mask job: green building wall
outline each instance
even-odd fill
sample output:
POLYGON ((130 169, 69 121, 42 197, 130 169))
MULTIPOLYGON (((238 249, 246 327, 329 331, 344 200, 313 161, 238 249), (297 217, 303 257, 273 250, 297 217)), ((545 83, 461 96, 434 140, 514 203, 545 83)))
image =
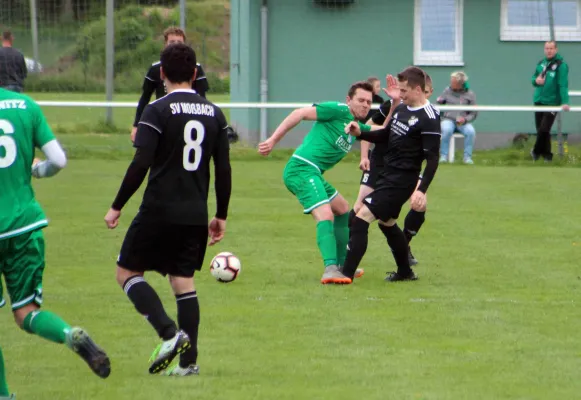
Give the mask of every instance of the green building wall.
MULTIPOLYGON (((344 99, 350 83, 375 75, 382 79, 388 73, 395 73, 413 63, 414 0, 356 0, 353 5, 345 9, 333 9, 316 6, 312 0, 268 0, 268 102, 312 102, 344 99)), ((530 80, 537 61, 543 57, 543 42, 500 42, 500 0, 464 0, 463 15, 463 51, 464 67, 424 67, 434 80, 435 97, 448 85, 450 72, 460 68, 469 75, 471 84, 480 105, 531 105, 533 89, 530 80)), ((232 8, 231 33, 231 102, 256 102, 260 100, 260 13, 262 0, 231 0, 232 8)), ((481 112, 475 124, 478 134, 489 134, 509 140, 515 132, 534 132, 532 112, 481 112)), ((252 144, 258 140, 259 122, 259 110, 232 110, 231 121, 252 144)), ((580 43, 564 42, 559 44, 559 49, 570 66, 570 88, 581 90, 581 81, 578 69, 581 64, 580 43)), ((563 116, 563 131, 570 133, 581 133, 581 116, 575 112, 563 116)), ((268 125, 270 134, 291 110, 268 110, 268 125)), ((309 129, 310 124, 302 123, 281 145, 295 146, 309 129)), ((580 105, 581 101, 573 98, 572 105, 580 105)), ((481 135, 476 143, 483 143, 481 135)))

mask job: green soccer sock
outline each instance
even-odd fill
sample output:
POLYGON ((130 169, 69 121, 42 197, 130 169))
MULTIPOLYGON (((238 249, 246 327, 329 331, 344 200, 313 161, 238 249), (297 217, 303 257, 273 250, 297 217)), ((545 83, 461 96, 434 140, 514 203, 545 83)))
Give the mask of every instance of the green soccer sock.
POLYGON ((317 244, 321 253, 324 263, 325 267, 332 265, 337 265, 337 245, 334 232, 333 221, 324 220, 317 223, 317 244))
POLYGON ((8 397, 10 395, 9 390, 7 385, 5 369, 3 356, 1 348, 0 349, 0 396, 4 397, 8 397))
POLYGON ((53 342, 63 344, 66 340, 66 334, 72 328, 65 322, 59 316, 48 311, 33 311, 26 316, 23 323, 23 328, 27 333, 35 334, 53 342))
POLYGON ((347 253, 347 247, 349 240, 349 212, 335 217, 334 224, 334 234, 336 239, 337 257, 338 265, 344 266, 344 264, 347 253))

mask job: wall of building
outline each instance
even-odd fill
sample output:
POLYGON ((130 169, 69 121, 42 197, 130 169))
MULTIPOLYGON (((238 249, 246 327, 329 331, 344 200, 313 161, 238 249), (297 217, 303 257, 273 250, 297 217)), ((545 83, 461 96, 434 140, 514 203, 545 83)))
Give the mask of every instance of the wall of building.
MULTIPOLYGON (((374 74, 382 78, 387 73, 395 73, 413 63, 413 33, 414 1, 386 0, 356 0, 354 5, 345 9, 331 9, 314 5, 313 0, 268 0, 269 29, 268 46, 269 102, 312 102, 343 99, 350 84, 374 74)), ((530 81, 536 62, 543 57, 543 42, 500 42, 500 0, 464 0, 464 71, 469 75, 472 87, 481 105, 531 105, 533 89, 530 81)), ((260 84, 260 0, 232 0, 232 101, 259 101, 260 84)), ((528 112, 481 112, 476 122, 480 147, 490 147, 512 138, 511 133, 534 131, 533 115, 528 112)), ((578 49, 579 44, 563 42, 558 48, 570 66, 570 88, 581 90, 581 79, 575 69, 581 64, 581 53, 578 49)), ((232 113, 233 123, 253 141, 258 140, 258 111, 239 110, 232 113)), ((435 96, 448 84, 450 73, 460 67, 424 67, 434 80, 435 96)), ((577 113, 564 114, 564 132, 581 133, 581 118, 577 113)), ((310 124, 304 122, 281 145, 295 146, 309 129, 310 124)), ((273 131, 290 110, 271 110, 269 114, 269 131, 273 131)))

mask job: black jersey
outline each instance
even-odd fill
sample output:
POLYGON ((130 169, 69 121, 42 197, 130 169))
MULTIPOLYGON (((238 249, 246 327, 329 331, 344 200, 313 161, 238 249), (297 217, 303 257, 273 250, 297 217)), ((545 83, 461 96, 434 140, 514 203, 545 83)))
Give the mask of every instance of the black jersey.
POLYGON ((229 144, 227 136, 227 122, 220 108, 200 96, 194 90, 177 90, 153 102, 147 106, 140 121, 134 146, 139 150, 152 155, 149 178, 139 213, 141 219, 188 225, 206 225, 208 221, 207 203, 210 179, 210 158, 214 159, 216 173, 215 180, 217 198, 218 218, 226 219, 231 183, 229 152, 229 144))
MULTIPOLYGON (((161 62, 158 61, 152 64, 145 76, 142 89, 142 95, 138 104, 134 121, 134 126, 136 127, 141 117, 146 105, 150 102, 152 94, 155 92, 156 100, 168 94, 160 73, 161 62)), ((206 93, 209 89, 209 84, 202 66, 198 62, 197 67, 196 81, 195 79, 192 83, 192 89, 205 98, 206 93)))
MULTIPOLYGON (((160 63, 159 61, 152 64, 145 77, 145 80, 149 81, 155 85, 155 90, 156 98, 159 99, 167 94, 166 88, 160 74, 161 61, 160 63)), ((200 95, 204 98, 206 93, 209 89, 209 85, 204 71, 201 64, 197 63, 197 71, 196 78, 192 84, 192 89, 196 91, 200 95)), ((145 89, 146 82, 144 82, 144 91, 145 89)))
POLYGON ((415 108, 400 103, 393 111, 393 115, 386 128, 368 132, 361 132, 359 139, 377 144, 382 143, 387 143, 380 172, 381 176, 394 180, 401 178, 405 181, 417 179, 424 159, 427 161, 421 183, 417 190, 426 192, 437 170, 440 145, 441 132, 439 111, 428 102, 424 106, 415 108))
POLYGON ((425 150, 429 147, 433 147, 433 143, 426 145, 426 142, 437 142, 438 150, 440 141, 441 132, 439 111, 428 102, 425 106, 414 108, 401 104, 394 110, 392 118, 387 127, 389 131, 389 138, 387 148, 384 154, 384 165, 390 169, 413 171, 419 173, 421 171, 422 163, 425 158, 425 150))

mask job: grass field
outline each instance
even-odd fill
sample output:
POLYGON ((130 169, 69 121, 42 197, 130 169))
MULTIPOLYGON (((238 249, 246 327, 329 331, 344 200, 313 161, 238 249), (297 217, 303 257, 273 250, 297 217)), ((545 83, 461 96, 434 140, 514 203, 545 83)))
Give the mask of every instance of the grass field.
MULTIPOLYGON (((11 388, 22 399, 42 400, 195 398, 200 399, 472 399, 575 399, 581 391, 580 292, 579 256, 581 247, 579 169, 544 166, 538 168, 441 166, 429 194, 427 221, 412 245, 420 264, 416 269, 421 280, 411 283, 389 284, 383 281, 386 272, 395 269, 391 254, 377 228, 372 227, 368 252, 364 259, 365 276, 349 287, 326 287, 319 284, 322 268, 315 242, 315 227, 280 181, 286 152, 279 152, 269 159, 260 159, 245 149, 233 149, 234 186, 227 236, 221 244, 208 250, 207 261, 219 251, 234 251, 241 259, 244 267, 238 281, 227 285, 214 282, 207 267, 196 278, 203 316, 199 339, 201 376, 181 380, 147 375, 148 357, 157 343, 157 336, 116 285, 114 276, 115 262, 122 239, 141 199, 137 194, 124 210, 119 229, 108 232, 102 220, 117 190, 132 154, 128 141, 118 135, 62 135, 72 160, 66 170, 52 179, 34 181, 37 195, 52 223, 46 230, 48 267, 45 276, 45 307, 86 328, 111 353, 113 372, 109 380, 99 380, 69 350, 18 331, 7 308, 0 315, 1 337, 11 388)), ((357 194, 359 175, 353 156, 328 173, 328 178, 351 202, 357 194)), ((171 315, 175 315, 175 304, 165 280, 152 274, 148 279, 157 288, 171 315)))
MULTIPOLYGON (((43 111, 48 121, 55 131, 68 133, 91 132, 114 133, 126 133, 130 132, 135 116, 135 108, 113 108, 113 114, 114 126, 105 126, 106 108, 88 107, 43 107, 43 111)), ((105 101, 105 95, 101 93, 50 93, 32 92, 34 93, 26 93, 36 101, 46 100, 55 101, 105 101)), ((116 94, 113 101, 120 102, 131 102, 136 104, 140 97, 140 93, 134 94, 116 94)), ((213 102, 217 103, 224 102, 229 102, 229 94, 216 94, 208 93, 207 98, 213 102)), ((225 109, 224 112, 227 118, 229 118, 229 110, 225 109)), ((152 100, 156 97, 153 95, 152 100)))

